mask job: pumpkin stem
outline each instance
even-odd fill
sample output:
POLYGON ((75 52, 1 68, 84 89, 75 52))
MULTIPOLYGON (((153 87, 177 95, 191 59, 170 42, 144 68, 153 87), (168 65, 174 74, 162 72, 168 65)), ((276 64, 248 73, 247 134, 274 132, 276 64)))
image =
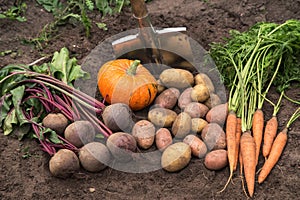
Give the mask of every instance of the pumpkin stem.
POLYGON ((134 60, 133 62, 127 70, 127 74, 131 75, 135 75, 136 73, 137 68, 140 63, 140 60, 134 60))

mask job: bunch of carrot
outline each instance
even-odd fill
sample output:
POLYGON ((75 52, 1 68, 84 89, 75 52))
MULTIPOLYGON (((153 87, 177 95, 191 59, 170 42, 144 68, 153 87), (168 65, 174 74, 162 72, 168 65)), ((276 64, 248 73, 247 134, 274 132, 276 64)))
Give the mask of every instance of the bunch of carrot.
MULTIPOLYGON (((295 53, 300 53, 300 21, 294 20, 289 20, 284 23, 279 25, 274 23, 259 23, 252 27, 248 32, 242 33, 234 33, 234 37, 224 45, 216 44, 212 46, 211 54, 220 70, 222 75, 227 76, 227 84, 230 88, 229 98, 228 102, 229 110, 226 123, 226 137, 228 156, 230 175, 228 180, 221 192, 225 190, 231 179, 239 161, 241 176, 245 176, 249 196, 252 197, 254 192, 256 168, 261 150, 261 145, 263 155, 266 159, 258 177, 258 182, 262 183, 268 175, 279 159, 287 141, 287 131, 290 126, 300 115, 300 108, 297 109, 288 122, 285 128, 276 136, 278 127, 277 114, 279 110, 280 104, 284 92, 283 90, 276 105, 274 104, 274 110, 272 118, 265 124, 264 115, 262 108, 268 92, 274 81, 278 82, 278 78, 287 74, 292 70, 300 66, 299 61, 291 64, 295 57, 295 53), (217 63, 222 63, 221 68, 217 63), (231 74, 226 75, 229 71, 231 74)), ((279 84, 286 85, 291 81, 297 80, 291 78, 279 84)))

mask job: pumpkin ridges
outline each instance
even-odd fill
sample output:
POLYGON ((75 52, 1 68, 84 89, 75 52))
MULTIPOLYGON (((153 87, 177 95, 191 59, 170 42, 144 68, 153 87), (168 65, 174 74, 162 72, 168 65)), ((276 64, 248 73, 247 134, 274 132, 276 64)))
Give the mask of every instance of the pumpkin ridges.
POLYGON ((98 86, 106 85, 106 87, 101 87, 101 88, 100 92, 103 98, 110 104, 111 104, 111 100, 112 96, 111 96, 113 88, 113 83, 123 75, 120 73, 121 69, 117 69, 111 70, 111 66, 113 65, 109 64, 113 61, 111 61, 105 65, 99 70, 98 77, 98 86), (106 98, 104 94, 108 94, 108 96, 106 98), (100 75, 103 78, 99 79, 100 75), (107 71, 110 71, 110 73, 107 73, 107 71), (111 75, 114 74, 114 76, 111 75))
POLYGON ((135 105, 133 106, 138 108, 136 109, 141 109, 146 106, 143 105, 150 105, 153 100, 154 100, 155 96, 156 95, 151 95, 154 93, 156 94, 157 92, 158 91, 153 88, 155 87, 149 87, 149 84, 146 85, 144 85, 141 89, 140 87, 136 93, 132 95, 129 101, 130 105, 135 105), (139 95, 140 97, 141 95, 137 93, 141 93, 144 98, 140 98, 138 99, 139 95))

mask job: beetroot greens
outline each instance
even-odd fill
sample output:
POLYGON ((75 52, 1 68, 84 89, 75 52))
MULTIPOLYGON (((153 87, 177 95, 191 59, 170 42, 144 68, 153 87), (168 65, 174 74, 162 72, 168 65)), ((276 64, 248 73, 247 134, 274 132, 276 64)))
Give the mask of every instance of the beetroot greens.
POLYGON ((105 107, 103 103, 79 90, 73 87, 73 82, 79 78, 88 78, 89 76, 76 62, 75 58, 70 59, 67 48, 62 48, 60 52, 55 52, 52 61, 39 66, 13 65, 6 66, 0 69, 0 110, 1 114, 0 119, 0 125, 3 129, 5 136, 13 133, 16 128, 30 125, 32 129, 28 129, 18 136, 20 140, 26 136, 37 139, 41 146, 43 151, 47 152, 51 156, 55 154, 58 149, 68 149, 76 152, 78 149, 60 135, 49 128, 44 127, 41 122, 44 117, 49 113, 56 113, 60 112, 71 122, 78 120, 87 120, 91 122, 97 131, 105 138, 112 134, 111 130, 105 126, 103 122, 96 115, 101 115, 105 107))

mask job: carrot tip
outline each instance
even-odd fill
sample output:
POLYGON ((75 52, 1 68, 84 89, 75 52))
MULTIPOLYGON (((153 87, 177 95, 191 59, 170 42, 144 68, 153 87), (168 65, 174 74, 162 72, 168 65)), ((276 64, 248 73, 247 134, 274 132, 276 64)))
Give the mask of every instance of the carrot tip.
POLYGON ((222 190, 221 190, 216 193, 222 193, 224 190, 225 192, 225 190, 230 182, 232 178, 233 174, 233 172, 231 172, 229 177, 225 185, 222 190))

